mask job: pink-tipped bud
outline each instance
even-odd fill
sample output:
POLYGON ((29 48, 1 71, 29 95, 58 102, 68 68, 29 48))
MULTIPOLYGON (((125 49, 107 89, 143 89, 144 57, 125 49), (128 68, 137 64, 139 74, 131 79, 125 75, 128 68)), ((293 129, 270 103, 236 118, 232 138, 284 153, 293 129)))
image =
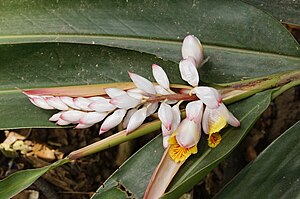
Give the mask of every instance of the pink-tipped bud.
POLYGON ((74 98, 74 104, 82 110, 87 111, 92 111, 91 107, 90 109, 89 106, 93 101, 87 98, 79 97, 78 98, 74 98))
POLYGON ((121 108, 128 109, 133 108, 140 104, 141 102, 142 101, 129 96, 128 94, 124 94, 122 95, 121 95, 111 99, 110 102, 112 104, 119 108, 121 108))
POLYGON ((180 60, 179 67, 182 79, 186 81, 191 85, 194 87, 198 85, 199 81, 199 77, 198 72, 196 68, 196 63, 194 59, 190 57, 189 57, 185 59, 181 61, 180 60))
POLYGON ((88 107, 93 110, 100 113, 111 111, 115 109, 117 107, 109 102, 111 100, 107 99, 103 98, 104 99, 99 99, 91 103, 90 103, 88 107))
POLYGON ((140 109, 135 112, 131 117, 128 123, 127 128, 126 130, 127 134, 133 131, 138 128, 138 127, 142 125, 142 124, 146 118, 147 109, 148 108, 144 107, 140 109))
POLYGON ((176 130, 176 139, 179 145, 186 148, 189 148, 194 146, 199 142, 201 134, 201 130, 200 125, 198 125, 194 122, 187 119, 184 119, 180 124, 176 130))
POLYGON ((87 112, 79 121, 80 124, 92 124, 92 125, 101 121, 109 114, 106 112, 101 113, 95 112, 87 112))
POLYGON ((219 107, 219 106, 222 102, 222 100, 221 96, 217 90, 211 87, 201 86, 200 87, 196 87, 193 89, 193 93, 196 93, 197 97, 208 107, 212 109, 219 107))
POLYGON ((67 105, 62 102, 59 97, 45 97, 45 99, 48 104, 56 109, 61 110, 67 110, 69 109, 67 105))
POLYGON ((77 126, 73 128, 77 129, 83 129, 91 127, 93 124, 84 124, 78 123, 80 124, 76 125, 77 126))
POLYGON ((143 77, 134 73, 132 73, 128 72, 129 75, 131 79, 137 88, 141 89, 142 90, 147 93, 155 95, 156 93, 153 85, 150 81, 143 77))
POLYGON ((196 37, 192 35, 187 35, 183 41, 182 48, 182 55, 183 59, 185 59, 189 57, 193 57, 193 60, 194 58, 196 62, 196 66, 199 66, 203 60, 203 48, 200 42, 196 37))
POLYGON ((118 97, 116 96, 122 95, 126 93, 124 90, 117 88, 106 88, 105 91, 107 95, 111 98, 118 97))
POLYGON ((152 70, 154 78, 158 84, 164 88, 165 89, 169 89, 169 80, 166 73, 165 72, 161 67, 155 64, 152 65, 152 70))
POLYGON ((186 107, 186 118, 191 121, 193 121, 197 124, 200 125, 201 123, 201 121, 203 113, 203 103, 199 100, 197 101, 189 102, 186 107))
POLYGON ((73 123, 78 123, 78 122, 86 113, 81 111, 75 110, 68 110, 70 111, 65 111, 65 112, 61 114, 60 118, 66 121, 73 123))
POLYGON ((64 111, 60 111, 62 112, 59 112, 53 115, 49 118, 49 121, 55 122, 59 120, 62 113, 66 112, 64 111))
POLYGON ((65 96, 61 96, 60 99, 63 103, 70 107, 74 109, 80 110, 80 108, 79 107, 75 105, 74 100, 72 97, 65 96))
POLYGON ((158 116, 162 123, 166 128, 167 130, 171 130, 173 119, 173 112, 171 106, 165 103, 161 103, 160 107, 158 111, 158 116))
POLYGON ((39 96, 30 96, 29 99, 34 105, 43 109, 49 110, 54 109, 55 109, 54 107, 50 106, 44 98, 39 96))
POLYGON ((66 121, 60 118, 56 123, 58 125, 63 126, 71 124, 71 122, 66 121))
POLYGON ((125 117, 126 111, 125 109, 119 109, 117 110, 112 114, 105 119, 101 126, 99 134, 101 134, 108 131, 109 130, 115 127, 122 122, 124 115, 125 117))

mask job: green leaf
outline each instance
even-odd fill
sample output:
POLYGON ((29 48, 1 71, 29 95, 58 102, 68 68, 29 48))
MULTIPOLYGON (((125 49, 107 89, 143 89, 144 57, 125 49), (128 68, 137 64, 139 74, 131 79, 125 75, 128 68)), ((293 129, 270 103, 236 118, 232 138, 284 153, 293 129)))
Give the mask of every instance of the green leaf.
POLYGON ((256 7, 269 13, 275 17, 281 22, 296 24, 300 25, 300 20, 299 16, 300 12, 300 2, 295 0, 284 0, 286 1, 278 0, 263 0, 265 1, 257 0, 242 0, 252 5, 256 6, 256 7))
POLYGON ((67 159, 63 159, 58 161, 57 161, 50 165, 40 168, 35 169, 31 169, 20 171, 17 172, 12 174, 6 178, 2 180, 0 180, 0 198, 11 198, 22 190, 28 187, 41 176, 48 171, 64 164, 70 161, 67 159))
POLYGON ((300 198, 299 187, 299 178, 300 164, 299 153, 300 147, 299 143, 300 137, 300 122, 298 122, 282 135, 273 142, 251 163, 238 174, 231 182, 226 185, 224 189, 219 192, 215 198, 217 199, 228 198, 287 198, 285 199, 294 198, 300 198))
MULTIPOLYGON (((259 93, 254 96, 230 106, 230 110, 234 113, 241 122, 241 128, 234 128, 230 127, 223 130, 222 133, 223 139, 220 145, 214 149, 207 148, 207 141, 204 134, 199 145, 199 151, 197 155, 193 155, 185 163, 175 177, 170 185, 169 190, 163 198, 177 198, 190 189, 226 157, 238 144, 248 132, 255 122, 268 106, 270 102, 272 91, 266 91, 268 92, 259 93)), ((119 189, 120 184, 126 188, 127 192, 131 193, 133 197, 140 198, 142 197, 150 178, 160 159, 164 150, 161 141, 161 136, 160 136, 147 145, 134 155, 117 170, 104 184, 97 192, 95 197, 99 198, 108 191, 119 189)))
POLYGON ((17 89, 44 87, 129 81, 127 70, 136 72, 148 78, 151 77, 150 65, 155 62, 165 68, 172 83, 182 83, 178 70, 178 62, 181 58, 180 51, 182 38, 188 33, 196 35, 204 43, 205 55, 210 57, 209 61, 200 71, 201 80, 210 83, 222 83, 262 76, 283 71, 300 69, 300 47, 281 24, 263 12, 245 3, 238 1, 214 1, 204 0, 195 2, 189 1, 153 1, 147 2, 127 1, 80 1, 76 2, 66 1, 8 1, 2 0, 0 10, 0 64, 0 102, 1 106, 0 121, 0 129, 35 127, 57 127, 52 123, 47 121, 53 112, 41 110, 31 105, 17 89), (130 50, 106 47, 101 45, 125 48, 130 50), (55 42, 80 43, 84 44, 68 44, 55 42), (24 43, 40 42, 42 44, 24 44, 24 43), (153 56, 135 51, 151 53, 153 56))

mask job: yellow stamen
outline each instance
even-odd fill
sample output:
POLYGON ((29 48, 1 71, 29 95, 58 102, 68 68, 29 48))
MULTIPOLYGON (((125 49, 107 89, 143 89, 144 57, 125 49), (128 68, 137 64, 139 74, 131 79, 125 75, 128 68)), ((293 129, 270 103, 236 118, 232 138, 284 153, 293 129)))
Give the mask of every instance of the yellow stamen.
POLYGON ((169 154, 172 159, 176 162, 180 162, 185 161, 191 154, 195 154, 199 151, 197 151, 197 147, 196 145, 190 148, 186 148, 181 146, 178 144, 174 133, 174 135, 171 136, 169 140, 170 147, 169 148, 169 154))
POLYGON ((208 142, 209 147, 214 148, 219 144, 222 138, 220 134, 218 133, 213 133, 209 135, 208 142))

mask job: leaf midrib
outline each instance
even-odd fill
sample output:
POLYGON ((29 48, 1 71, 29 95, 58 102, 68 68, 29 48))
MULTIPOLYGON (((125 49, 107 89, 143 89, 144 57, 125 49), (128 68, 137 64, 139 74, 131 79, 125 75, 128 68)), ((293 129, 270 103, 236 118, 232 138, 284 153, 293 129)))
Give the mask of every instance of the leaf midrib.
MULTIPOLYGON (((127 37, 119 36, 106 35, 80 34, 58 34, 42 34, 20 35, 1 35, 0 38, 0 45, 7 44, 14 44, 37 43, 55 43, 59 42, 66 43, 92 44, 94 45, 101 43, 99 42, 92 43, 84 41, 70 41, 66 39, 76 38, 93 39, 99 39, 106 40, 104 39, 117 40, 143 42, 147 43, 151 42, 155 43, 177 45, 181 45, 181 41, 162 39, 151 39, 143 37, 139 37, 125 36, 127 37), (10 41, 5 42, 1 41, 7 39, 31 39, 29 38, 36 39, 46 39, 43 41, 16 41, 8 42, 10 41)), ((203 44, 204 48, 211 49, 215 49, 234 52, 249 54, 270 56, 278 58, 287 58, 296 60, 300 61, 300 57, 288 55, 283 55, 275 53, 270 52, 258 51, 250 49, 242 48, 236 48, 225 46, 209 44, 203 44)), ((104 46, 108 46, 121 48, 128 49, 125 47, 114 45, 105 44, 104 46)))

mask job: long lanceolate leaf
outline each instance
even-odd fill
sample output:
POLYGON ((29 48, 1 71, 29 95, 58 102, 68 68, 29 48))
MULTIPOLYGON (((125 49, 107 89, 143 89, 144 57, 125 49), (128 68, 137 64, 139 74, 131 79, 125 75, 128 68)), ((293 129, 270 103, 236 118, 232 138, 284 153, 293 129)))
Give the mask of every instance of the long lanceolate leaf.
MULTIPOLYGON (((222 132, 223 139, 220 145, 214 149, 209 149, 207 146, 207 142, 204 137, 199 146, 200 148, 198 154, 193 156, 186 161, 179 172, 175 177, 169 188, 169 191, 162 197, 167 198, 176 198, 178 197, 187 191, 227 156, 237 145, 251 128, 254 123, 268 106, 270 102, 272 91, 265 91, 267 92, 260 93, 248 99, 230 106, 230 110, 236 115, 241 122, 241 128, 227 128, 222 132)), ((156 154, 162 155, 164 149, 157 141, 153 141, 146 146, 131 158, 105 182, 103 186, 94 197, 97 198, 107 198, 103 196, 109 196, 108 193, 120 190, 120 187, 125 187, 127 191, 137 198, 141 198, 143 195, 150 178, 160 159, 156 157, 156 154), (155 150, 155 155, 149 158, 149 154, 154 153, 155 150)), ((124 198, 127 193, 123 193, 124 198)))
POLYGON ((299 153, 300 147, 299 143, 300 137, 300 120, 298 122, 272 143, 259 155, 255 161, 251 163, 238 174, 231 182, 226 185, 224 189, 220 191, 216 197, 216 199, 229 198, 285 198, 299 198, 300 195, 299 190, 300 164, 299 153))
POLYGON ((0 181, 0 198, 10 198, 12 197, 24 189, 28 187, 33 183, 41 176, 48 171, 64 164, 69 162, 69 160, 67 159, 62 159, 48 166, 42 167, 42 168, 23 170, 24 171, 19 171, 0 181))

